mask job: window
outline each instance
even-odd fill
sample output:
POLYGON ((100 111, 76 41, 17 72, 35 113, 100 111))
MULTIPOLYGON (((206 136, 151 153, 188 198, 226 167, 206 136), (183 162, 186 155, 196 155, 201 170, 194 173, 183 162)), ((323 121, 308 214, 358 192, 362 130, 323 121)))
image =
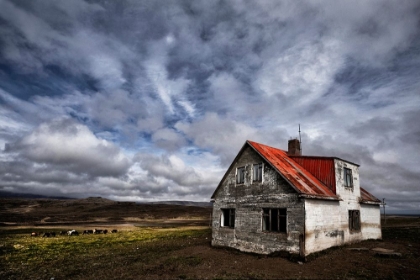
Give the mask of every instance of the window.
POLYGON ((350 232, 360 231, 360 211, 358 210, 349 210, 349 226, 350 232))
POLYGON ((239 167, 241 168, 237 168, 237 183, 239 184, 243 184, 245 180, 245 167, 239 167))
POLYGON ((282 232, 286 233, 287 231, 287 209, 280 209, 264 208, 263 211, 263 231, 282 232))
POLYGON ((235 209, 221 209, 222 211, 221 222, 221 226, 223 227, 227 227, 234 228, 235 220, 235 209))
POLYGON ((260 164, 254 164, 253 167, 253 181, 256 182, 261 182, 262 180, 262 163, 258 163, 260 164))
POLYGON ((345 187, 353 187, 353 181, 352 174, 352 170, 348 168, 344 168, 344 183, 345 187))

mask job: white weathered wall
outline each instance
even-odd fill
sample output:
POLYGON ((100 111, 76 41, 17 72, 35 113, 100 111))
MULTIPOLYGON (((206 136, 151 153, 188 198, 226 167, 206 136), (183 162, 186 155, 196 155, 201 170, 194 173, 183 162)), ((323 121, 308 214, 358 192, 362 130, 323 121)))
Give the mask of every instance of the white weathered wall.
POLYGON ((346 201, 350 208, 353 206, 356 207, 352 210, 358 210, 360 191, 359 168, 359 166, 337 159, 335 159, 334 162, 335 167, 336 189, 336 194, 344 201, 346 201), (353 187, 351 188, 344 186, 344 167, 348 168, 352 170, 353 180, 353 187))
POLYGON ((362 234, 362 238, 365 239, 381 239, 382 237, 381 227, 380 212, 380 206, 378 205, 361 204, 361 218, 362 234))
POLYGON ((368 239, 380 239, 381 235, 379 206, 360 204, 360 191, 359 170, 358 166, 341 160, 335 159, 336 181, 336 193, 341 198, 341 202, 311 199, 305 199, 305 255, 326 249, 331 247, 368 239), (361 230, 358 232, 350 232, 348 210, 359 210, 361 218, 361 230), (353 178, 353 188, 344 187, 344 174, 343 167, 351 169, 353 178))
POLYGON ((341 211, 337 211, 340 206, 340 202, 336 201, 329 201, 313 199, 305 199, 305 255, 326 249, 333 246, 338 246, 344 243, 344 236, 346 229, 342 222, 343 219, 341 211))

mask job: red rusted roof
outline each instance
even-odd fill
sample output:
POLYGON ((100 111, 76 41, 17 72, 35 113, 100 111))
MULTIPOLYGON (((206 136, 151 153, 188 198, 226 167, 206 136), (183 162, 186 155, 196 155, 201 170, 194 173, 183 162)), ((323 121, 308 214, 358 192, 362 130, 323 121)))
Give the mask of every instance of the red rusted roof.
POLYGON ((308 171, 317 178, 323 183, 336 195, 336 182, 334 160, 336 158, 328 157, 301 156, 288 156, 291 158, 301 166, 308 171))
POLYGON ((251 141, 246 141, 256 151, 291 184, 292 187, 301 194, 309 197, 313 197, 331 199, 339 199, 330 188, 329 188, 308 171, 288 156, 286 152, 282 150, 251 141))
POLYGON ((364 203, 371 203, 378 204, 382 202, 377 198, 361 187, 360 186, 361 198, 361 202, 364 203))

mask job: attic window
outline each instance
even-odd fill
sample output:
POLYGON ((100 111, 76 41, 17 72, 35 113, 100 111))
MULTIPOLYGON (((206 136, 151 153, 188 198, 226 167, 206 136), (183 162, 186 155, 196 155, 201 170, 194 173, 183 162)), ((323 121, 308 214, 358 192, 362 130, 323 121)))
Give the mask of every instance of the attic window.
POLYGON ((263 211, 263 231, 277 232, 281 232, 286 233, 287 231, 287 209, 268 208, 264 208, 263 211))
POLYGON ((253 181, 256 182, 261 182, 262 180, 262 163, 258 163, 260 164, 254 164, 253 167, 253 181))
POLYGON ((223 227, 227 227, 234 228, 235 222, 235 209, 231 209, 233 208, 229 209, 221 209, 222 213, 221 218, 221 226, 223 227))
POLYGON ((356 232, 360 231, 360 211, 358 210, 349 210, 349 226, 350 232, 356 232))
POLYGON ((244 184, 245 178, 245 167, 239 167, 241 168, 237 168, 237 181, 235 181, 239 184, 244 184))
POLYGON ((344 168, 344 186, 347 187, 353 187, 353 183, 352 170, 348 168, 344 168))

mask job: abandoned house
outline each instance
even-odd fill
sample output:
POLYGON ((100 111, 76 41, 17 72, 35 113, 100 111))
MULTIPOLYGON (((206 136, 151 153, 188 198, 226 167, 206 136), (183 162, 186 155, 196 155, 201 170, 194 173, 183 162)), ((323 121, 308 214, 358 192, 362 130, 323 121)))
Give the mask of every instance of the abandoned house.
POLYGON ((246 141, 227 171, 212 196, 213 207, 212 234, 212 245, 232 247, 242 251, 266 254, 283 251, 303 256, 332 247, 368 239, 381 239, 380 208, 380 201, 360 186, 359 173, 359 165, 336 157, 302 156, 299 139, 289 140, 287 152, 273 147, 250 141, 246 141))

